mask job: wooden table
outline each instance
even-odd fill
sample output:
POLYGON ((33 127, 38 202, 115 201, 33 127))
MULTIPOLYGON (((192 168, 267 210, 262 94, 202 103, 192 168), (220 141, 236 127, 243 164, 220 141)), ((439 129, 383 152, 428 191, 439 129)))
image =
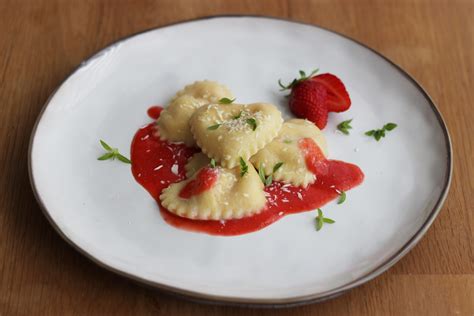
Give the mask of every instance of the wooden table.
POLYGON ((0 272, 0 315, 72 314, 83 315, 151 314, 156 315, 317 315, 337 315, 342 314, 365 315, 407 314, 412 315, 474 315, 474 255, 473 242, 474 220, 474 136, 474 0, 444 1, 368 1, 364 0, 316 1, 224 1, 166 1, 0 0, 0 272), (439 107, 450 129, 454 148, 455 173, 449 196, 443 210, 421 242, 404 258, 390 270, 374 280, 338 298, 320 304, 280 310, 260 310, 202 305, 185 301, 142 287, 104 270, 89 261, 65 243, 46 221, 32 195, 27 174, 27 150, 30 133, 38 113, 52 91, 82 60, 109 43, 132 33, 182 20, 216 14, 254 14, 274 16, 321 25, 356 39, 379 51, 406 69, 425 87, 439 107))

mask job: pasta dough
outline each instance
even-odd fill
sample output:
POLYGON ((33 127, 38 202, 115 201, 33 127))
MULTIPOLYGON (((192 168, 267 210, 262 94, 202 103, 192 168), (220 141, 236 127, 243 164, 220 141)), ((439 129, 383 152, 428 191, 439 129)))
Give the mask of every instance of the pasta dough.
POLYGON ((160 199, 163 206, 171 212, 179 216, 192 219, 209 220, 217 220, 236 219, 252 215, 260 212, 265 206, 266 202, 266 198, 263 190, 264 186, 255 170, 249 163, 248 172, 242 176, 240 166, 232 169, 216 167, 218 174, 218 178, 216 182, 210 189, 189 198, 184 198, 180 197, 180 192, 188 183, 196 178, 196 174, 186 180, 172 184, 162 192, 160 199))
POLYGON ((195 154, 190 158, 185 166, 186 176, 188 178, 192 177, 198 170, 207 165, 210 163, 210 159, 206 155, 201 152, 202 153, 197 153, 195 154))
POLYGON ((315 124, 303 119, 291 119, 284 123, 278 136, 250 159, 251 163, 258 169, 262 167, 267 175, 272 174, 274 166, 281 161, 283 164, 273 175, 273 179, 279 181, 299 186, 306 186, 312 183, 317 179, 311 171, 307 169, 304 156, 298 145, 298 141, 304 138, 312 138, 320 148, 324 155, 327 156, 327 145, 323 134, 315 124))
POLYGON ((274 105, 263 103, 255 103, 247 105, 229 104, 212 104, 199 108, 193 115, 190 121, 191 131, 197 144, 208 157, 213 158, 224 167, 232 168, 238 165, 240 157, 247 160, 270 142, 277 136, 281 128, 283 120, 279 111, 274 105))
POLYGON ((195 110, 204 105, 212 103, 216 103, 223 98, 232 98, 233 96, 231 91, 223 85, 213 81, 203 80, 205 81, 198 81, 177 92, 177 93, 168 106, 161 113, 157 121, 158 133, 161 140, 167 140, 171 142, 181 142, 188 146, 194 146, 195 142, 190 131, 189 124, 189 120, 195 110))

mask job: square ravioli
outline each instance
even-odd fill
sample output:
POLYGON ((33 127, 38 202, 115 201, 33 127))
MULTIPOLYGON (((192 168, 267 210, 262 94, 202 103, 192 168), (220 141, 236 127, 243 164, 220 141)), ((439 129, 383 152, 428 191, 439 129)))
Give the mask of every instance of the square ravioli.
POLYGON ((228 88, 221 84, 213 81, 203 80, 205 81, 196 81, 195 83, 188 85, 183 89, 177 92, 175 96, 167 107, 162 112, 157 121, 158 134, 161 140, 167 140, 176 143, 183 143, 188 146, 194 146, 195 142, 192 136, 189 126, 189 120, 196 109, 204 105, 212 103, 216 103, 223 98, 232 98, 233 94, 228 88))
POLYGON ((213 168, 206 166, 200 169, 190 178, 180 182, 172 184, 161 193, 160 199, 163 206, 171 212, 179 216, 192 219, 207 220, 218 220, 237 219, 253 215, 260 212, 264 209, 266 203, 266 199, 264 191, 264 186, 254 168, 248 163, 249 167, 243 175, 241 168, 237 167, 232 169, 217 167, 213 168))
POLYGON ((304 149, 302 147, 302 140, 307 139, 312 139, 321 150, 323 155, 327 157, 327 146, 325 138, 320 129, 311 122, 303 119, 291 119, 284 123, 278 136, 250 159, 251 163, 258 169, 262 168, 266 175, 274 174, 272 179, 298 186, 306 186, 312 183, 316 180, 316 176, 307 168, 304 149), (273 167, 282 161, 283 165, 273 174, 273 167))
POLYGON ((193 115, 190 121, 191 131, 197 144, 207 156, 214 159, 223 167, 232 168, 239 164, 239 159, 247 160, 270 142, 277 136, 281 128, 283 121, 281 114, 274 105, 266 103, 255 103, 246 105, 238 104, 212 104, 199 108, 193 115))

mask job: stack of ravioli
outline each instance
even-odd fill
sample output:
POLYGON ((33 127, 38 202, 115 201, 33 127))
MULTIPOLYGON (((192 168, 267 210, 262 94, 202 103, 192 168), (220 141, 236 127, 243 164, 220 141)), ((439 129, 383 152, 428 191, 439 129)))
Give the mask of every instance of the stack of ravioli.
POLYGON ((232 92, 225 86, 216 82, 204 80, 196 82, 179 91, 169 104, 162 112, 157 122, 157 132, 161 140, 200 148, 201 152, 194 155, 185 166, 187 179, 171 185, 163 191, 160 197, 163 206, 178 216, 200 220, 220 220, 237 219, 254 215, 262 211, 266 204, 265 186, 256 170, 260 170, 267 176, 272 175, 273 180, 304 187, 315 182, 317 177, 306 167, 304 154, 297 144, 302 138, 312 138, 320 148, 323 154, 327 157, 327 145, 322 132, 311 122, 301 119, 291 119, 284 122, 281 113, 276 106, 266 103, 238 104, 221 104, 218 100, 234 98, 232 92), (209 167, 211 158, 218 174, 217 180, 211 188, 189 198, 183 198, 179 196, 183 187, 195 178, 200 169, 209 167), (274 173, 274 167, 278 164, 282 165, 274 173), (243 173, 242 165, 248 166, 243 173))

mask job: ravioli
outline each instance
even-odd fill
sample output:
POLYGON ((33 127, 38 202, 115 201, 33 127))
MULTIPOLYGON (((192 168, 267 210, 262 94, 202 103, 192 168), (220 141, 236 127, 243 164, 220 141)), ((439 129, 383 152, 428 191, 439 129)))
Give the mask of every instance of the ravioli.
POLYGON ((217 179, 213 186, 205 191, 187 198, 183 198, 180 194, 185 186, 191 181, 195 181, 196 177, 204 168, 187 180, 172 184, 168 188, 164 189, 160 197, 163 206, 171 212, 179 216, 192 219, 207 220, 218 220, 237 219, 253 215, 258 213, 265 207, 266 201, 263 184, 260 179, 254 168, 248 163, 249 167, 247 172, 241 177, 241 168, 237 167, 232 169, 217 167, 213 168, 217 173, 217 179))
POLYGON ((299 146, 299 141, 305 138, 309 138, 315 141, 325 156, 327 156, 327 146, 325 138, 320 129, 311 122, 303 119, 291 119, 284 123, 278 136, 250 159, 251 163, 258 169, 263 168, 266 175, 274 174, 272 179, 298 186, 306 186, 315 182, 316 177, 306 166, 304 154, 299 146), (273 174, 273 169, 280 161, 284 164, 273 174))
POLYGON ((204 105, 212 103, 216 103, 223 98, 232 98, 233 94, 228 88, 223 85, 213 81, 203 80, 205 81, 197 81, 192 84, 188 85, 177 93, 168 106, 161 113, 157 121, 158 133, 161 140, 165 140, 177 143, 181 142, 188 146, 194 146, 195 142, 190 131, 189 124, 189 120, 195 110, 204 105))
POLYGON ((192 116, 190 122, 191 131, 197 144, 207 156, 214 159, 223 167, 232 168, 238 165, 240 158, 247 160, 275 138, 278 134, 281 128, 283 121, 281 114, 274 105, 266 103, 255 103, 247 105, 235 104, 212 104, 199 108, 192 116))
POLYGON ((201 152, 195 154, 190 158, 185 166, 186 176, 188 178, 192 177, 198 170, 207 165, 210 163, 210 158, 201 152))

